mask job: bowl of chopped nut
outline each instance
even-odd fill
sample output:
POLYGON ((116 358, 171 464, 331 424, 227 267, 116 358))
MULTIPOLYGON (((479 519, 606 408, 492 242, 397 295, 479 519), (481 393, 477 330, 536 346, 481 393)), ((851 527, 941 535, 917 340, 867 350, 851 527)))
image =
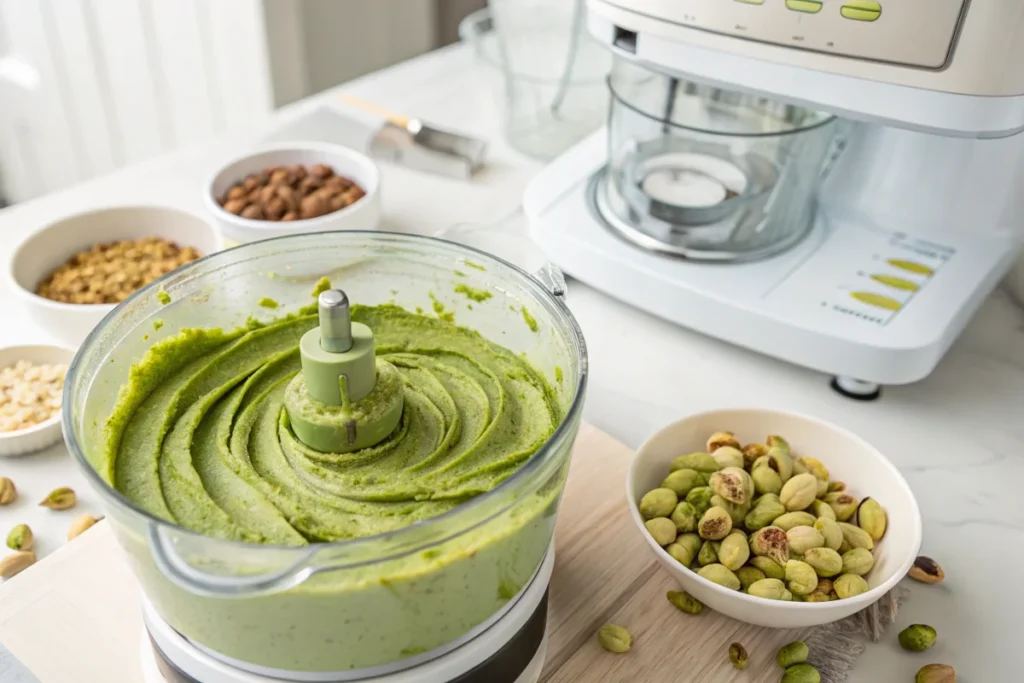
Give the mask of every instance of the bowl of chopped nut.
POLYGON ((228 163, 213 175, 204 192, 203 200, 228 242, 242 243, 299 233, 345 230, 376 230, 380 220, 379 171, 370 157, 341 146, 315 142, 270 145, 228 163))
POLYGON ((201 217, 170 207, 140 206, 107 208, 65 217, 34 232, 14 250, 7 271, 9 285, 18 297, 32 321, 63 345, 76 348, 107 313, 136 290, 181 266, 223 248, 223 240, 215 227, 201 217))
POLYGON ((0 348, 0 457, 22 455, 47 448, 61 441, 60 409, 66 371, 74 356, 74 351, 63 347, 44 345, 30 345, 0 348))

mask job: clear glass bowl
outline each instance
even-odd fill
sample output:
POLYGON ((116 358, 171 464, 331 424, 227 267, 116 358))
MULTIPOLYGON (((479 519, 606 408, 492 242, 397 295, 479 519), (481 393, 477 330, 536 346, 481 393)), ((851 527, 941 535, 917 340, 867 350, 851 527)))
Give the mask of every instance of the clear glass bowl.
POLYGON ((605 176, 595 189, 597 207, 611 227, 629 240, 651 250, 697 260, 724 261, 759 258, 781 251, 801 238, 811 228, 815 210, 815 194, 832 147, 834 120, 830 115, 748 94, 733 92, 668 76, 623 58, 617 58, 608 81, 612 99, 608 129, 609 161, 605 176))
POLYGON ((260 671, 329 673, 340 677, 374 675, 411 666, 439 654, 508 607, 537 570, 549 548, 572 445, 579 427, 587 375, 586 347, 579 328, 561 300, 532 275, 474 249, 438 239, 376 232, 338 232, 292 236, 249 244, 203 258, 138 292, 106 317, 86 341, 69 370, 64 403, 64 428, 69 447, 104 501, 111 524, 149 601, 175 630, 218 656, 260 671), (133 363, 157 340, 185 328, 241 326, 251 316, 273 319, 311 303, 310 289, 326 274, 356 302, 373 305, 392 301, 408 309, 431 310, 434 297, 455 313, 457 322, 527 357, 549 380, 566 417, 550 438, 516 473, 496 487, 445 514, 387 534, 348 541, 296 547, 261 546, 205 537, 150 515, 117 492, 108 482, 102 449, 105 422, 133 363), (492 298, 468 308, 465 296, 453 292, 455 281, 492 292, 492 298), (261 297, 272 297, 283 305, 273 313, 256 305, 261 297), (162 287, 172 302, 162 306, 156 297, 162 287))

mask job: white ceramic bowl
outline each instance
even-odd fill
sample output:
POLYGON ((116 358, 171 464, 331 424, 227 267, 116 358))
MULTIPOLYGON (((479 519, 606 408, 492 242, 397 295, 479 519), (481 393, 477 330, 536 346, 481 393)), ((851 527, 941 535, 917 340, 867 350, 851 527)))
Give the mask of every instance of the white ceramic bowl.
POLYGON ((655 433, 636 453, 627 476, 627 496, 632 518, 652 551, 667 571, 677 578, 682 588, 716 611, 741 621, 762 626, 781 628, 807 627, 836 621, 863 609, 879 599, 905 576, 918 554, 922 537, 920 511, 909 486, 895 467, 872 446, 851 432, 812 417, 786 412, 755 409, 706 411, 684 418, 655 433), (875 566, 866 578, 871 590, 854 598, 818 603, 773 601, 730 590, 707 580, 680 564, 655 542, 647 532, 638 509, 639 500, 648 491, 658 487, 668 473, 671 461, 680 454, 706 450, 706 439, 716 431, 732 431, 742 443, 763 442, 768 434, 780 434, 789 442, 795 456, 806 455, 818 458, 830 471, 831 479, 845 481, 852 495, 861 498, 869 496, 881 503, 888 513, 888 526, 885 536, 874 548, 875 566))
POLYGON ((97 323, 114 308, 114 304, 71 304, 53 301, 34 294, 38 283, 73 255, 98 243, 158 237, 173 241, 182 246, 192 246, 204 256, 223 249, 223 240, 214 226, 199 216, 170 207, 139 206, 107 208, 69 216, 38 230, 25 239, 14 251, 7 269, 9 286, 22 303, 30 318, 45 331, 66 346, 77 348, 97 323))
POLYGON ((233 160, 216 172, 205 186, 203 200, 228 242, 243 243, 292 234, 341 230, 376 230, 379 224, 381 215, 379 170, 369 157, 346 147, 318 142, 289 142, 262 147, 255 152, 233 160), (268 167, 298 165, 308 166, 322 164, 329 166, 338 174, 352 180, 364 190, 365 195, 348 207, 316 218, 284 222, 243 218, 226 211, 217 203, 217 199, 249 174, 258 172, 268 167))
MULTIPOLYGON (((61 441, 61 416, 59 410, 55 415, 43 422, 23 430, 12 432, 0 432, 0 457, 24 455, 47 448, 61 441)), ((69 367, 75 353, 72 349, 47 345, 26 345, 0 348, 0 369, 11 366, 21 360, 29 361, 35 364, 62 364, 69 367)))

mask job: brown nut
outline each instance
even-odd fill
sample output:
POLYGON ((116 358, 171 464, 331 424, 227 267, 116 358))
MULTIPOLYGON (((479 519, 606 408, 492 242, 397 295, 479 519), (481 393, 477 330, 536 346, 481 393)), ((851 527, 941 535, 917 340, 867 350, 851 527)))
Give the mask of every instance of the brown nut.
POLYGON ((281 221, 286 221, 284 222, 298 220, 299 217, 297 213, 293 211, 288 211, 281 217, 281 221))
POLYGON ((333 170, 331 167, 324 164, 315 164, 309 171, 311 175, 316 176, 323 179, 333 175, 333 170))
POLYGON ((250 204, 241 212, 241 217, 253 220, 261 220, 265 218, 264 212, 262 208, 259 204, 250 204))
POLYGON ((915 580, 926 583, 940 583, 944 578, 944 570, 932 558, 924 556, 918 556, 908 573, 909 577, 915 580))
POLYGON ((228 190, 226 197, 227 200, 232 200, 245 198, 248 193, 242 186, 236 185, 228 190))
POLYGON ((308 219, 318 217, 327 213, 328 209, 326 202, 321 197, 314 194, 303 198, 300 205, 300 216, 304 219, 308 219))
POLYGON ((233 199, 226 202, 223 207, 226 211, 235 215, 240 215, 247 206, 249 200, 242 198, 239 199, 233 199))

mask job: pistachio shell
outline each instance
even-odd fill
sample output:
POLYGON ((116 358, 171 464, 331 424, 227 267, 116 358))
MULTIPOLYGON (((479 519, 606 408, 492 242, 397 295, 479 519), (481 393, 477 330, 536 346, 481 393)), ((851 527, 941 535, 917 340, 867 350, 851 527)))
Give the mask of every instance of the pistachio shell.
POLYGON ((956 683, 956 673, 952 666, 941 664, 930 664, 921 668, 916 674, 914 683, 956 683))
POLYGON ((803 561, 808 564, 815 570, 819 577, 831 577, 839 574, 845 570, 845 564, 843 559, 835 550, 825 547, 816 547, 805 552, 803 561))
POLYGON ((722 542, 718 554, 719 558, 719 562, 731 570, 735 571, 741 568, 749 559, 750 551, 747 539, 743 533, 739 531, 732 531, 722 542))
POLYGON ((874 545, 872 538, 866 531, 857 526, 843 522, 838 522, 839 526, 843 533, 844 541, 852 548, 864 548, 868 550, 873 549, 874 545))
POLYGON ((780 495, 780 501, 786 506, 787 510, 794 511, 804 510, 814 501, 817 494, 817 486, 818 480, 810 473, 796 474, 784 483, 780 495))
POLYGON ((723 586, 732 590, 740 590, 741 584, 739 580, 733 572, 722 564, 710 564, 697 571, 698 575, 708 580, 723 586))
POLYGON ((885 511, 879 503, 869 497, 862 500, 858 508, 857 515, 857 522, 859 526, 867 532, 874 542, 881 540, 885 533, 887 525, 887 516, 885 511))
POLYGON ((807 595, 811 593, 816 589, 818 581, 817 573, 811 566, 804 562, 797 560, 789 560, 786 564, 786 579, 788 589, 795 594, 800 595, 807 595))
POLYGON ((746 590, 754 583, 767 577, 764 572, 754 566, 746 565, 734 571, 737 577, 740 581, 743 589, 746 590))
POLYGON ((689 469, 680 469, 672 472, 661 482, 661 488, 671 489, 678 497, 683 498, 694 488, 703 485, 701 474, 695 470, 689 469))
POLYGON ((810 526, 797 526, 786 532, 789 545, 790 552, 802 555, 812 549, 824 547, 824 539, 821 533, 810 526))
POLYGON ((784 595, 788 592, 781 580, 773 578, 767 578, 756 581, 747 588, 747 593, 753 596, 773 600, 782 600, 784 595))
POLYGON ((812 526, 822 534, 825 542, 825 547, 838 551, 843 542, 843 535, 842 530, 837 522, 830 518, 826 517, 819 517, 812 526))
POLYGON ((853 574, 844 574, 833 581, 833 588, 838 598, 845 599, 868 592, 869 588, 865 580, 860 576, 853 574))
POLYGON ((720 507, 725 510, 729 515, 734 527, 738 527, 744 524, 745 517, 751 509, 750 504, 736 504, 726 500, 717 494, 711 497, 711 503, 712 507, 720 507))
POLYGON ((671 471, 682 469, 692 469, 701 472, 714 472, 719 469, 719 465, 709 453, 697 452, 680 456, 674 459, 670 466, 671 471))
POLYGON ((675 524, 669 519, 665 517, 659 517, 645 521, 645 526, 655 542, 662 546, 667 546, 675 541, 677 536, 677 532, 675 524))
POLYGON ((703 538, 711 540, 720 540, 726 537, 732 529, 732 521, 728 512, 721 507, 713 506, 706 511, 698 523, 698 533, 703 538))
POLYGON ((748 668, 749 664, 749 656, 743 645, 737 642, 733 642, 729 648, 729 658, 734 668, 738 670, 743 670, 748 668))
POLYGON ((787 531, 797 526, 814 526, 816 519, 812 514, 802 511, 792 511, 779 516, 773 521, 773 525, 787 531))
POLYGON ((738 448, 731 446, 722 446, 712 452, 712 456, 721 468, 735 467, 742 469, 745 465, 742 452, 738 448))
POLYGON ((874 558, 870 551, 863 548, 855 548, 843 554, 841 558, 842 564, 842 572, 846 574, 854 574, 860 576, 864 576, 873 568, 874 558))
POLYGON ((667 517, 672 513, 678 502, 678 497, 674 491, 668 488, 657 488, 645 494, 641 499, 639 503, 639 510, 642 517, 647 520, 659 517, 667 517))
POLYGON ((763 572, 766 578, 781 580, 785 578, 785 572, 784 568, 769 557, 761 556, 755 556, 750 559, 750 565, 763 572))

